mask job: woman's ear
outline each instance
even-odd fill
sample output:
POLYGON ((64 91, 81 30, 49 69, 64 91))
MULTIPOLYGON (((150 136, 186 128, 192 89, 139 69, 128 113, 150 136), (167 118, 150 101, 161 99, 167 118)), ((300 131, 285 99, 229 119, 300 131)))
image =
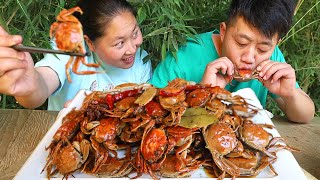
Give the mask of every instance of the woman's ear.
POLYGON ((84 35, 84 39, 86 42, 91 52, 95 52, 95 47, 93 43, 87 35, 84 35))

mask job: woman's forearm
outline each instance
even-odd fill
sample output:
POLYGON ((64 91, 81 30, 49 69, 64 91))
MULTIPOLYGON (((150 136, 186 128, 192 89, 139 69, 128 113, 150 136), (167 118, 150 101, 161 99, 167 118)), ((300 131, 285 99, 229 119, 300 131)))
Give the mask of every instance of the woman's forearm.
POLYGON ((15 96, 16 99, 18 103, 22 105, 23 107, 32 109, 41 106, 52 93, 58 88, 59 84, 59 80, 56 73, 50 68, 48 67, 40 67, 42 68, 37 68, 36 71, 33 83, 31 84, 30 85, 33 90, 31 93, 26 96, 15 96))

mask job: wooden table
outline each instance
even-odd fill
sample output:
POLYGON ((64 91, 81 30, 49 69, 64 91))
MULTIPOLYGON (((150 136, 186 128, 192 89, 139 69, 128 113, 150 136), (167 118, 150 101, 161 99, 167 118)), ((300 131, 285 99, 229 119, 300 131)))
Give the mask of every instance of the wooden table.
MULTIPOLYGON (((12 179, 16 174, 36 147, 37 145, 54 122, 58 112, 43 111, 35 110, 0 110, 0 179, 12 179)), ((297 124, 289 122, 285 119, 280 117, 275 117, 273 120, 278 130, 282 137, 286 138, 288 144, 301 150, 299 153, 293 153, 301 167, 306 170, 307 177, 310 179, 320 178, 320 158, 319 154, 320 142, 320 118, 316 118, 309 124, 297 124), (310 174, 314 176, 313 178, 310 174)))
POLYGON ((320 170, 319 172, 320 166, 320 118, 318 117, 314 118, 309 124, 303 124, 293 123, 289 121, 285 118, 276 116, 272 120, 281 136, 285 138, 288 145, 298 148, 302 152, 293 152, 293 154, 300 166, 308 173, 312 174, 315 178, 320 179, 320 170))

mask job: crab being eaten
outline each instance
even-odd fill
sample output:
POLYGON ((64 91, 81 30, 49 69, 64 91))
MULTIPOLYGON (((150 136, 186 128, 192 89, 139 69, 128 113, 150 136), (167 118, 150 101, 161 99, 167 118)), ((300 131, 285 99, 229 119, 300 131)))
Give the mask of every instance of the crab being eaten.
MULTIPOLYGON (((57 21, 52 24, 50 28, 50 38, 54 38, 58 49, 68 52, 73 52, 85 54, 85 49, 83 45, 83 35, 82 26, 80 22, 76 17, 72 15, 75 12, 83 13, 79 7, 75 7, 70 9, 64 9, 57 15, 56 19, 57 21)), ((91 63, 87 63, 84 56, 78 56, 75 58, 74 56, 70 56, 70 58, 67 63, 65 69, 68 81, 71 82, 71 79, 69 70, 72 65, 72 72, 76 74, 82 75, 89 74, 93 74, 98 73, 95 71, 77 71, 81 63, 89 67, 99 67, 99 64, 91 63)))
POLYGON ((235 68, 235 73, 234 71, 233 79, 237 80, 238 81, 247 81, 255 79, 259 80, 261 83, 263 80, 259 75, 259 71, 257 69, 253 70, 249 69, 239 69, 235 68))

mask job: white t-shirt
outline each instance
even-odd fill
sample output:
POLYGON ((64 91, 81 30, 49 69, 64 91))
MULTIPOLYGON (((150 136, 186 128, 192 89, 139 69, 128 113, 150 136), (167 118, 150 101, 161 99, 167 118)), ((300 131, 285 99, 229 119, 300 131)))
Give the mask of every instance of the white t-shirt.
MULTIPOLYGON (((60 111, 63 107, 65 102, 69 100, 73 99, 76 94, 80 89, 89 90, 97 90, 101 91, 105 90, 109 90, 118 85, 124 83, 135 83, 139 84, 147 82, 151 77, 152 73, 152 69, 150 60, 144 64, 143 59, 146 55, 147 57, 147 52, 143 50, 140 54, 141 49, 139 48, 136 54, 134 64, 131 68, 127 69, 122 69, 107 65, 100 61, 102 63, 99 68, 88 67, 80 63, 80 68, 79 66, 78 71, 89 71, 87 70, 102 72, 106 73, 101 73, 89 75, 80 75, 74 74, 71 70, 70 72, 72 83, 69 83, 67 79, 65 70, 65 66, 70 57, 71 56, 65 55, 60 55, 46 54, 43 59, 35 64, 35 67, 49 67, 54 70, 57 74, 60 81, 60 85, 58 89, 49 97, 48 102, 48 110, 53 110, 60 111)), ((85 58, 87 63, 97 63, 97 60, 95 60, 93 55, 85 58)), ((53 48, 55 45, 53 43, 53 48)))

